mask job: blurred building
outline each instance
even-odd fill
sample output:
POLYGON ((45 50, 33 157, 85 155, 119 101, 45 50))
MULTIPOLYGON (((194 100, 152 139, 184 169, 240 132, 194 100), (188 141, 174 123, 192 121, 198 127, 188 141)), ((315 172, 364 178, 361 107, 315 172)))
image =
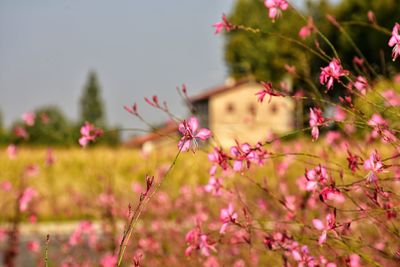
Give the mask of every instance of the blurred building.
MULTIPOLYGON (((223 85, 209 89, 198 95, 194 96, 189 99, 193 114, 199 119, 201 127, 209 128, 218 142, 224 147, 228 147, 235 144, 236 140, 240 142, 244 141, 254 144, 259 141, 265 140, 268 135, 273 134, 284 134, 292 131, 301 126, 302 120, 302 104, 297 102, 293 97, 272 97, 270 102, 268 94, 262 103, 258 102, 257 92, 263 88, 261 84, 252 80, 246 80, 236 81, 228 79, 223 85)), ((138 147, 152 147, 158 144, 165 144, 167 136, 176 138, 177 129, 177 125, 166 124, 166 126, 156 131, 143 136, 136 137, 129 141, 127 145, 138 147)), ((291 89, 291 81, 285 81, 286 90, 290 93, 291 89)))
MULTIPOLYGON (((258 102, 258 98, 255 94, 263 88, 261 84, 251 80, 234 81, 228 79, 224 85, 212 88, 199 95, 195 96, 190 99, 194 110, 202 125, 200 126, 209 128, 222 146, 227 147, 235 144, 235 140, 240 142, 245 141, 253 144, 266 138, 270 133, 281 134, 287 133, 294 130, 302 119, 301 105, 295 101, 292 97, 272 97, 270 103, 268 94, 262 103, 258 102)), ((285 81, 286 90, 291 92, 291 81, 285 81)))

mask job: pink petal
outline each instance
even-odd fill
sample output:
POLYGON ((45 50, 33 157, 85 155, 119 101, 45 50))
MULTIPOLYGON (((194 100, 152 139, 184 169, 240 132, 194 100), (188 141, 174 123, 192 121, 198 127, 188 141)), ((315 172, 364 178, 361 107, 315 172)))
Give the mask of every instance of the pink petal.
POLYGON ((320 237, 319 238, 318 244, 319 243, 321 245, 326 241, 327 233, 326 229, 325 231, 323 231, 320 237))
POLYGON ((317 219, 313 219, 312 222, 315 228, 319 230, 323 230, 325 228, 323 222, 321 220, 317 219))
POLYGON ((200 129, 198 133, 197 133, 195 137, 196 137, 202 140, 206 140, 206 139, 210 138, 211 134, 211 131, 210 130, 206 128, 201 128, 203 129, 200 129))
POLYGON ((191 130, 193 133, 197 131, 199 124, 198 120, 197 118, 193 116, 194 117, 190 117, 188 121, 188 126, 191 130))

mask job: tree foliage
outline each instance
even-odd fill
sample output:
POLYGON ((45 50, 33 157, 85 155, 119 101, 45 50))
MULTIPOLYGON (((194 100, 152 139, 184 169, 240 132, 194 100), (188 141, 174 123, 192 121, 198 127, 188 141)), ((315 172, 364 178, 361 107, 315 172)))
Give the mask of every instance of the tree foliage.
POLYGON ((90 72, 85 86, 83 94, 80 101, 81 119, 81 123, 90 122, 98 126, 106 126, 105 116, 104 105, 103 101, 101 97, 101 90, 98 81, 97 76, 95 72, 90 72))
POLYGON ((263 34, 257 34, 240 30, 235 30, 226 34, 225 57, 230 74, 236 78, 242 78, 250 75, 259 80, 279 81, 284 73, 283 65, 287 64, 296 66, 303 76, 317 79, 321 67, 326 63, 304 46, 318 50, 316 43, 332 58, 335 53, 322 37, 315 34, 306 40, 302 40, 298 35, 299 29, 307 23, 307 17, 311 16, 318 28, 325 34, 337 51, 340 51, 339 56, 345 67, 352 65, 353 55, 364 56, 370 62, 379 62, 371 67, 375 70, 371 74, 381 74, 388 75, 399 70, 397 66, 387 71, 385 62, 391 58, 387 45, 391 32, 384 32, 374 29, 373 23, 368 20, 367 14, 370 9, 374 11, 378 25, 387 28, 391 29, 396 21, 400 19, 400 6, 397 0, 368 1, 354 0, 344 0, 334 6, 327 1, 309 1, 303 10, 295 10, 291 8, 283 13, 282 17, 273 22, 268 18, 267 11, 262 1, 254 0, 238 0, 229 16, 229 21, 236 25, 242 25, 260 29, 263 34), (342 30, 335 26, 326 19, 325 14, 333 15, 340 23, 342 30), (358 48, 362 55, 358 54, 358 48), (357 48, 352 44, 356 44, 357 48))

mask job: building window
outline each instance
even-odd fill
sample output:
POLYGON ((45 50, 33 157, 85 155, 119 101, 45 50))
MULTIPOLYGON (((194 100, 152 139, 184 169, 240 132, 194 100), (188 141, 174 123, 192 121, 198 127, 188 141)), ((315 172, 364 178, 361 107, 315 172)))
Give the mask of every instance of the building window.
POLYGON ((272 114, 276 114, 277 113, 279 108, 278 107, 277 105, 273 103, 272 105, 271 103, 270 111, 272 114))
POLYGON ((254 103, 252 103, 248 105, 248 111, 252 116, 256 116, 256 107, 254 103))
POLYGON ((235 107, 233 103, 232 102, 228 102, 230 103, 227 103, 226 108, 227 113, 233 113, 235 109, 235 107))

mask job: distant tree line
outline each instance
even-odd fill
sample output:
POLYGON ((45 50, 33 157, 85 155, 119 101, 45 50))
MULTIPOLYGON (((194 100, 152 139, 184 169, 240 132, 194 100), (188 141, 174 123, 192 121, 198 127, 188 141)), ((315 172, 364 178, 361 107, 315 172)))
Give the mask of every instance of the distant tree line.
POLYGON ((22 118, 12 123, 10 128, 6 129, 3 122, 3 118, 0 111, 0 144, 8 144, 12 143, 17 144, 42 145, 61 146, 69 146, 78 145, 78 141, 80 134, 80 128, 85 121, 89 122, 103 129, 105 133, 103 137, 96 144, 116 145, 120 143, 120 133, 116 127, 109 127, 106 120, 104 104, 101 95, 101 90, 96 73, 92 71, 88 75, 87 81, 84 87, 82 96, 80 100, 80 117, 78 121, 74 122, 67 118, 60 108, 56 106, 50 106, 40 107, 29 113, 34 119, 34 123, 30 125, 25 122, 22 118))

